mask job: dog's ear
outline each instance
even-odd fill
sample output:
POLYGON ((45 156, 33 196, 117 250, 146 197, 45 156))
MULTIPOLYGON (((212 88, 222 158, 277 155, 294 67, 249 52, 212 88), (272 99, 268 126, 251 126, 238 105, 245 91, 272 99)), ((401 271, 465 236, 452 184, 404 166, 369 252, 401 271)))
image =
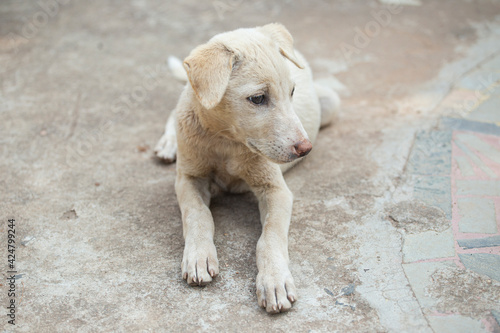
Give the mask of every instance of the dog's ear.
POLYGON ((303 69, 304 67, 298 60, 295 55, 294 51, 293 42, 293 38, 287 29, 281 24, 277 23, 273 23, 260 27, 260 29, 263 33, 267 35, 278 44, 279 48, 281 54, 288 59, 293 63, 299 68, 303 69))
POLYGON ((228 84, 235 59, 234 53, 227 48, 224 44, 217 42, 209 42, 194 49, 184 61, 184 67, 187 73, 191 85, 199 101, 205 109, 210 109, 219 104, 226 90, 228 84))

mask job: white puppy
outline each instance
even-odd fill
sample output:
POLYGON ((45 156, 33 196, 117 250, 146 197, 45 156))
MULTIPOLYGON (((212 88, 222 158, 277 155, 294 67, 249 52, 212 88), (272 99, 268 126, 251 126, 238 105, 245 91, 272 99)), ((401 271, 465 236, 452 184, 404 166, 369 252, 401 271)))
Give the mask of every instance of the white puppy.
MULTIPOLYGON (((203 285, 211 281, 219 272, 217 253, 213 242, 214 224, 209 205, 211 197, 220 190, 233 192, 252 191, 258 198, 263 233, 257 243, 257 262, 258 272, 256 284, 258 303, 269 312, 275 313, 289 310, 297 297, 295 285, 288 267, 288 230, 291 217, 293 197, 284 180, 282 173, 310 152, 320 127, 329 123, 335 114, 340 102, 336 93, 325 87, 313 84, 311 72, 304 58, 293 49, 293 38, 281 24, 270 24, 261 27, 237 30, 217 35, 208 42, 195 48, 183 63, 189 81, 167 123, 165 133, 155 148, 156 156, 171 162, 177 159, 177 177, 175 187, 182 216, 185 245, 182 267, 182 276, 190 285, 203 285)), ((169 63, 177 77, 184 75, 172 58, 169 63)))

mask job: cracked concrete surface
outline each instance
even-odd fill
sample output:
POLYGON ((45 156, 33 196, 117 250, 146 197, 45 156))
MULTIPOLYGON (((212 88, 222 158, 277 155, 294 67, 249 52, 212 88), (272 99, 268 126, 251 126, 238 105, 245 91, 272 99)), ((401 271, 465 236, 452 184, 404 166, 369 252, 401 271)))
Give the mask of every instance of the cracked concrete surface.
MULTIPOLYGON (((386 1, 205 1, 99 1, 43 0, 36 2, 7 0, 0 3, 0 141, 2 198, 0 207, 4 277, 8 277, 7 246, 8 219, 16 219, 16 326, 9 324, 5 315, 0 324, 6 332, 254 331, 383 332, 499 331, 498 319, 500 282, 473 267, 485 255, 499 256, 498 245, 464 251, 456 240, 480 237, 478 243, 496 234, 465 234, 460 232, 460 208, 454 202, 460 198, 461 162, 481 179, 499 179, 498 165, 473 149, 460 148, 459 132, 489 125, 483 132, 471 136, 500 151, 496 123, 482 113, 480 96, 498 96, 498 80, 488 75, 500 71, 500 3, 496 1, 405 1, 412 4, 389 7, 386 1), (167 55, 186 56, 192 48, 219 32, 277 21, 285 24, 294 36, 297 48, 308 58, 316 78, 339 90, 344 108, 336 124, 321 131, 313 152, 285 177, 295 197, 290 233, 290 266, 300 298, 289 313, 271 317, 257 306, 255 291, 255 246, 261 230, 255 197, 249 194, 220 196, 211 203, 216 226, 215 238, 221 269, 219 278, 204 288, 188 287, 181 277, 180 268, 183 247, 182 228, 174 190, 175 166, 164 165, 153 158, 152 148, 163 132, 164 124, 182 88, 165 68, 167 55), (410 238, 425 242, 424 233, 448 232, 453 242, 451 248, 437 248, 437 254, 408 247, 410 238), (464 122, 451 129, 442 124, 487 118, 483 124, 464 122), (418 260, 406 261, 404 251, 408 251, 418 260), (470 254, 467 264, 459 259, 470 254)), ((4 310, 9 301, 8 284, 0 283, 0 301, 4 310)), ((496 208, 496 224, 500 219, 500 198, 489 195, 496 208)))

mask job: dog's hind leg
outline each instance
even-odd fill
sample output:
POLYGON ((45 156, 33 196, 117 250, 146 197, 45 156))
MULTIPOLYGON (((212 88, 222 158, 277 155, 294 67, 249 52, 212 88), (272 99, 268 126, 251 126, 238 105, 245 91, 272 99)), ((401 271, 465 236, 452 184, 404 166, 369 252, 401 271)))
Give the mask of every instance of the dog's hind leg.
POLYGON ((336 92, 330 88, 323 85, 315 82, 314 85, 320 104, 321 108, 321 116, 320 129, 332 123, 337 116, 339 111, 341 102, 340 98, 336 92))
POLYGON ((165 131, 161 138, 156 145, 154 151, 156 155, 161 159, 168 163, 172 163, 176 160, 177 146, 177 141, 175 123, 176 121, 175 108, 171 113, 165 127, 165 131))

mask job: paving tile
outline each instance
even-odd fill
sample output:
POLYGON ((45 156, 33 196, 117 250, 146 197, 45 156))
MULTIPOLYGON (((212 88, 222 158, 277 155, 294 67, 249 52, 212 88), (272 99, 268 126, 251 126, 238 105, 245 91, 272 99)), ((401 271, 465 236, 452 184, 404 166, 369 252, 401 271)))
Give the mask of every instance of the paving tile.
POLYGON ((447 175, 450 173, 451 165, 451 145, 452 131, 423 131, 418 132, 409 158, 408 169, 409 173, 421 175, 447 175))
POLYGON ((456 180, 457 190, 457 195, 466 195, 489 196, 500 196, 500 181, 490 180, 456 180))
POLYGON ((497 226, 495 212, 495 205, 493 201, 487 198, 473 197, 468 197, 466 198, 460 198, 457 200, 458 204, 460 218, 459 223, 459 231, 465 233, 488 233, 493 234, 497 232, 497 226))
POLYGON ((403 255, 404 253, 404 263, 410 263, 420 260, 442 258, 447 258, 455 256, 454 240, 451 228, 441 232, 428 231, 416 234, 408 234, 404 236, 403 255))
POLYGON ((443 210, 447 218, 451 220, 452 216, 451 197, 451 182, 450 177, 442 176, 418 176, 414 188, 414 195, 415 199, 419 200, 431 206, 437 207, 443 210))
POLYGON ((498 255, 483 253, 476 253, 472 254, 459 254, 460 259, 466 268, 470 269, 480 274, 488 276, 493 279, 500 281, 500 256, 498 255))
MULTIPOLYGON (((494 162, 500 164, 500 150, 486 142, 481 139, 475 135, 468 133, 460 133, 456 135, 457 139, 471 148, 472 148, 488 158, 494 162)), ((500 103, 499 106, 500 108, 500 103)), ((500 116, 500 111, 499 114, 500 116)))
POLYGON ((472 161, 472 162, 491 178, 496 178, 496 173, 492 170, 472 151, 468 148, 468 146, 461 141, 457 140, 454 141, 454 142, 460 150, 466 154, 472 161))
POLYGON ((463 119, 461 118, 455 118, 443 117, 440 121, 440 128, 445 129, 452 129, 464 131, 469 131, 483 133, 483 134, 498 135, 500 136, 500 126, 490 123, 481 122, 463 119))
POLYGON ((429 322, 434 332, 445 333, 461 333, 484 332, 488 332, 483 326, 480 320, 474 319, 468 317, 457 315, 447 315, 445 316, 428 316, 429 322))
POLYGON ((431 275, 438 270, 440 270, 449 267, 456 267, 456 265, 450 261, 448 262, 429 262, 415 263, 403 264, 403 268, 414 293, 418 300, 418 301, 422 308, 433 308, 437 303, 439 299, 429 297, 426 290, 432 283, 431 275))
POLYGON ((499 246, 500 246, 500 236, 491 236, 493 237, 489 237, 477 239, 461 239, 457 240, 459 246, 465 249, 490 247, 499 246))
POLYGON ((463 177, 467 177, 474 176, 475 174, 472 164, 469 161, 466 156, 455 156, 454 158, 457 163, 460 170, 461 174, 463 177))

